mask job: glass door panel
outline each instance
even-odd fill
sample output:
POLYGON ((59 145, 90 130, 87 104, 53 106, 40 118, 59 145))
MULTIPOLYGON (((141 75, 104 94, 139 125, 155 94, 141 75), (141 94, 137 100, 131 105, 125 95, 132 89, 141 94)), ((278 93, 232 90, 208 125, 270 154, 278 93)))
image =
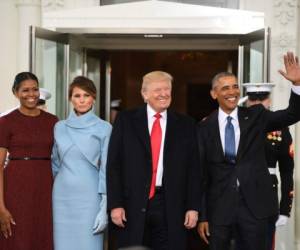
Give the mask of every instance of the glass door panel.
POLYGON ((100 63, 100 59, 96 57, 91 56, 87 56, 86 58, 87 72, 87 77, 93 81, 96 86, 97 92, 97 97, 95 105, 95 113, 98 115, 100 115, 100 108, 101 110, 100 103, 101 105, 100 98, 101 100, 100 91, 100 67, 101 67, 100 63))
POLYGON ((269 49, 270 29, 266 28, 249 33, 240 37, 240 45, 244 47, 243 52, 244 53, 243 58, 243 65, 244 63, 243 72, 243 82, 260 82, 269 80, 269 49))
POLYGON ((66 34, 62 34, 36 27, 31 27, 31 40, 30 71, 36 74, 40 82, 40 86, 49 90, 52 96, 50 100, 48 100, 46 104, 49 112, 55 114, 61 119, 66 117, 67 111, 67 104, 66 100, 67 94, 66 84, 68 79, 68 46, 67 44, 68 38, 66 34))
POLYGON ((259 82, 269 82, 269 40, 270 28, 263 29, 258 30, 240 37, 239 56, 239 82, 240 84, 248 82, 258 83, 259 82))

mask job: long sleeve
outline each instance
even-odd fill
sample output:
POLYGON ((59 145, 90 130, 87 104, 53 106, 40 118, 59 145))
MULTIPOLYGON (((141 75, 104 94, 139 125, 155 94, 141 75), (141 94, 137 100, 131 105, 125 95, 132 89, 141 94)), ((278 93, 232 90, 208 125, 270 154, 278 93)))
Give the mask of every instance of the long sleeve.
POLYGON ((292 208, 293 194, 293 179, 294 163, 293 156, 290 151, 291 151, 292 143, 292 138, 287 128, 286 130, 282 132, 284 133, 282 138, 283 142, 281 146, 281 150, 280 155, 278 160, 279 166, 281 186, 281 191, 280 210, 280 214, 287 215, 285 216, 290 216, 291 206, 292 208))
POLYGON ((209 182, 208 178, 207 169, 207 163, 205 159, 205 151, 204 140, 202 134, 202 130, 201 123, 200 123, 197 128, 197 137, 198 143, 199 157, 199 161, 201 172, 202 181, 201 182, 202 196, 198 198, 201 202, 200 214, 199 219, 201 221, 206 221, 208 220, 207 215, 207 206, 206 202, 207 198, 207 183, 209 182))
POLYGON ((59 171, 60 166, 60 162, 57 146, 56 142, 55 142, 52 149, 52 154, 51 158, 52 170, 53 176, 55 177, 59 171))
POLYGON ((109 141, 111 133, 111 127, 109 127, 109 129, 101 144, 101 152, 100 161, 101 163, 99 171, 99 180, 98 193, 101 194, 106 194, 106 175, 107 161, 107 157, 109 141))
POLYGON ((123 140, 122 136, 123 132, 121 116, 122 113, 119 113, 114 123, 109 145, 107 163, 107 194, 108 210, 118 207, 123 207, 122 182, 121 176, 122 160, 122 155, 121 151, 122 141, 123 140))
POLYGON ((187 210, 195 210, 200 212, 201 203, 202 189, 202 183, 203 179, 202 178, 201 169, 199 165, 200 161, 199 158, 197 140, 196 130, 196 126, 193 121, 192 124, 189 130, 190 142, 189 141, 190 146, 190 150, 189 155, 190 155, 188 165, 188 183, 187 206, 187 210))
POLYGON ((280 130, 299 121, 300 119, 300 96, 298 95, 293 91, 291 91, 291 97, 290 95, 289 105, 286 109, 282 110, 278 110, 273 112, 265 110, 266 114, 266 132, 274 131, 276 130, 280 130))

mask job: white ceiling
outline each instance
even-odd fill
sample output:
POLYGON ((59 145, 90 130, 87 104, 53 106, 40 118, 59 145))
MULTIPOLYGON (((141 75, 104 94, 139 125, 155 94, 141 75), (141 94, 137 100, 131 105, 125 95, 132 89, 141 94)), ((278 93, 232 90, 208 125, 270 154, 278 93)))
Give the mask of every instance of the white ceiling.
POLYGON ((188 4, 160 1, 146 1, 109 5, 78 9, 48 12, 43 15, 43 27, 59 31, 77 33, 99 33, 122 34, 245 34, 259 29, 264 28, 264 14, 261 12, 255 12, 224 8, 219 8, 188 4))

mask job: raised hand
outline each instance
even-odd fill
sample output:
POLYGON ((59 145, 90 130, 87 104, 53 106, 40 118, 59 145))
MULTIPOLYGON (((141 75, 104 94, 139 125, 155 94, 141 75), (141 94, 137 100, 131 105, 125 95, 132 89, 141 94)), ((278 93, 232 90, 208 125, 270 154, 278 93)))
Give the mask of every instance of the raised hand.
POLYGON ((292 82, 295 85, 300 85, 300 71, 299 60, 297 56, 294 56, 293 52, 287 52, 287 53, 284 57, 285 73, 283 70, 279 70, 279 73, 288 80, 292 82))

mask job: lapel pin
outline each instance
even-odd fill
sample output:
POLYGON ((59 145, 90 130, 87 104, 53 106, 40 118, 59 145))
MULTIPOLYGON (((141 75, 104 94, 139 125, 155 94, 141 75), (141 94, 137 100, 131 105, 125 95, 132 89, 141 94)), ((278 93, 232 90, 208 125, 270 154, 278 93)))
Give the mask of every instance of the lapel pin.
POLYGON ((248 120, 248 116, 247 116, 243 119, 248 120))

